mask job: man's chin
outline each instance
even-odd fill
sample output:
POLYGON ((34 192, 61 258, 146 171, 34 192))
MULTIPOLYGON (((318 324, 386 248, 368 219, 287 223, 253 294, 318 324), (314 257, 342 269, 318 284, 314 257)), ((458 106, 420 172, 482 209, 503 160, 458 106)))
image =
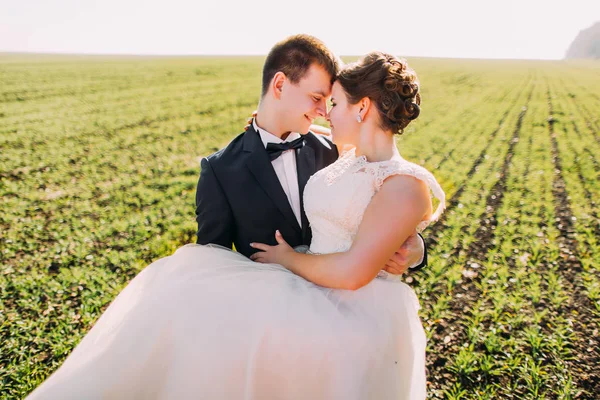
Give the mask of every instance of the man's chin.
POLYGON ((297 132, 301 134, 305 134, 309 132, 310 128, 310 124, 304 124, 304 125, 300 127, 300 125, 298 130, 295 130, 295 132, 297 132))

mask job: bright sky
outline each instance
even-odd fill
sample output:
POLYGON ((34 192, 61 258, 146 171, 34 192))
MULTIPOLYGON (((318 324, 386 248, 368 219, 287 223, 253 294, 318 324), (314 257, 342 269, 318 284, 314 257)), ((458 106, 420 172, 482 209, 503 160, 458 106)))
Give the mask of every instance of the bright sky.
POLYGON ((58 52, 62 53, 199 55, 204 54, 266 54, 274 43, 290 34, 307 33, 317 36, 339 55, 361 55, 373 50, 381 50, 401 56, 551 59, 562 59, 568 47, 579 31, 600 20, 600 0, 410 0, 309 0, 289 2, 284 0, 256 0, 250 1, 210 0, 0 0, 0 52, 58 52))

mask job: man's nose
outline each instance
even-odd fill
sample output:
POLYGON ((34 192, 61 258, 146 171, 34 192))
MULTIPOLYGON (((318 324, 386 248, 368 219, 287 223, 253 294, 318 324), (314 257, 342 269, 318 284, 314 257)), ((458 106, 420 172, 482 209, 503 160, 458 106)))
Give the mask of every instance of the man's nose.
POLYGON ((327 113, 327 104, 325 99, 321 99, 318 104, 316 110, 317 114, 322 117, 325 117, 327 113))

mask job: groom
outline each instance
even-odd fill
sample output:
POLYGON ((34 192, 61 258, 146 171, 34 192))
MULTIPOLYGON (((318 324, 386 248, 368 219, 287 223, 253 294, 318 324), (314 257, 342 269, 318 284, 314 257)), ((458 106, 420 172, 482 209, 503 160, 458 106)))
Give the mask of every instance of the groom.
MULTIPOLYGON (((197 244, 214 243, 231 249, 233 244, 238 252, 248 256, 257 251, 249 243, 257 242, 275 245, 275 231, 279 230, 290 246, 310 245, 312 234, 304 211, 303 192, 309 177, 338 159, 338 150, 333 143, 321 135, 308 131, 315 118, 325 116, 332 84, 339 68, 339 59, 319 40, 309 35, 296 35, 277 43, 268 54, 263 69, 261 98, 256 117, 246 131, 238 136, 226 147, 202 160, 196 196, 197 244)), ((414 264, 413 271, 426 265, 426 250, 422 238, 415 234, 409 238, 383 268, 392 274, 401 274, 414 264)))

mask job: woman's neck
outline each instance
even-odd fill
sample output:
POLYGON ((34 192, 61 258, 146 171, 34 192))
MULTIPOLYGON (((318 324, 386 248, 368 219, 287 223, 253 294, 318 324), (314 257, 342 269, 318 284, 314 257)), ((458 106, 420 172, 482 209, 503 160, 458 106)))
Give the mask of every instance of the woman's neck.
POLYGON ((379 129, 370 129, 361 132, 359 142, 356 147, 356 155, 359 156, 364 155, 369 162, 376 162, 389 160, 399 154, 396 145, 393 133, 379 129))

